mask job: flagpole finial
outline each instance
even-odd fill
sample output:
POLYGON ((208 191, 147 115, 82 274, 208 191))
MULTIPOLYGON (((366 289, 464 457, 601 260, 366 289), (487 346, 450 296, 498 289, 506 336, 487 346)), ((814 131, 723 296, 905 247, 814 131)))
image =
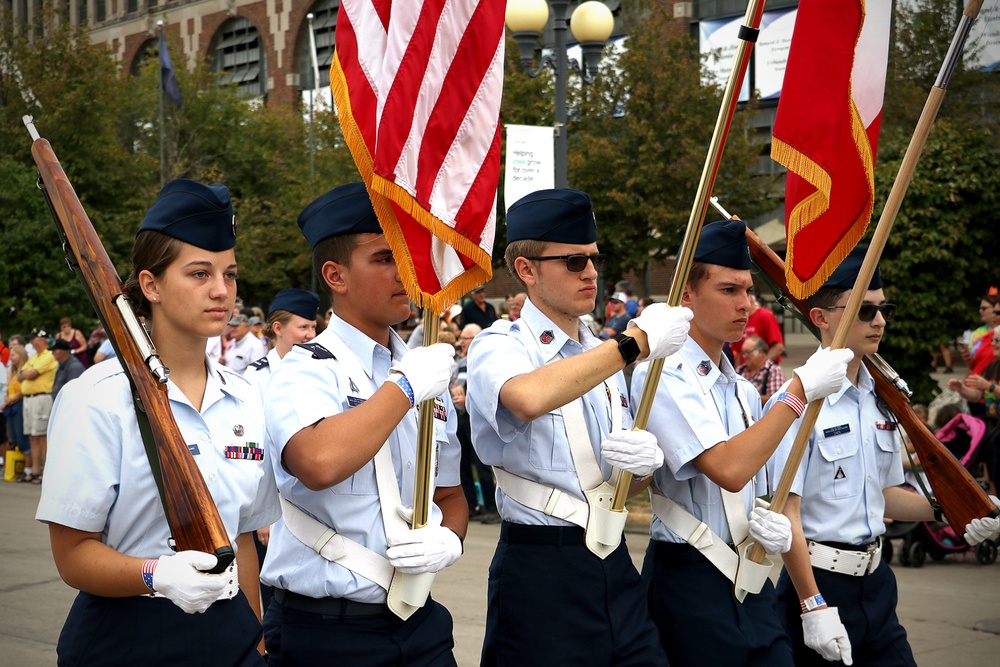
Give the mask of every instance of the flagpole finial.
POLYGON ((308 22, 311 24, 313 22, 314 18, 314 14, 311 12, 309 13, 308 13, 306 17, 308 22))
POLYGON ((158 28, 162 29, 164 22, 161 20, 157 20, 156 24, 158 28))

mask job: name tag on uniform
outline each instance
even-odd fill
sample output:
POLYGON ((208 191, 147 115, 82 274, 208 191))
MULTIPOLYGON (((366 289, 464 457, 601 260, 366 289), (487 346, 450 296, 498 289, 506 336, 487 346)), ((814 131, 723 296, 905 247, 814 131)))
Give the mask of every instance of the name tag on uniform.
POLYGON ((823 433, 824 437, 831 437, 845 434, 850 432, 850 428, 849 424, 844 424, 824 429, 823 433))
POLYGON ((877 421, 876 426, 877 430, 893 431, 896 430, 897 424, 891 421, 877 421))
POLYGON ((249 460, 260 461, 264 459, 264 448, 256 446, 256 443, 250 443, 250 446, 229 446, 225 447, 225 458, 230 459, 249 460))
POLYGON ((359 397, 353 396, 347 396, 349 407, 355 407, 365 402, 365 399, 359 397))
POLYGON ((192 456, 196 456, 200 454, 200 450, 197 443, 193 444, 188 444, 188 448, 192 456))

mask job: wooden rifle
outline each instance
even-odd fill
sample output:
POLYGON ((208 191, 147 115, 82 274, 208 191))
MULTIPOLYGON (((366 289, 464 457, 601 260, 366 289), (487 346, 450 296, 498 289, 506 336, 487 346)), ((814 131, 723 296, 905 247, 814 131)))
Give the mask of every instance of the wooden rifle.
MULTIPOLYGON (((865 356, 864 362, 875 381, 876 394, 885 401, 912 441, 937 502, 956 535, 964 535, 967 524, 976 518, 1000 516, 1000 510, 992 502, 979 484, 956 458, 931 432, 912 410, 907 385, 878 354, 865 356)), ((789 302, 801 313, 811 330, 816 333, 808 319, 808 311, 804 302, 792 296, 786 289, 784 261, 753 232, 748 227, 746 233, 752 259, 781 300, 789 302)), ((728 218, 735 219, 713 201, 714 205, 728 218)))
POLYGON ((88 216, 47 140, 40 138, 29 115, 22 118, 33 140, 31 151, 40 175, 39 184, 55 221, 71 268, 77 272, 118 356, 131 385, 137 416, 145 442, 150 434, 156 450, 149 458, 160 493, 171 534, 178 551, 195 550, 215 555, 218 563, 210 572, 215 573, 225 570, 234 559, 235 553, 214 501, 173 416, 167 393, 168 370, 161 362, 148 335, 136 316, 129 298, 123 291, 123 284, 88 216))

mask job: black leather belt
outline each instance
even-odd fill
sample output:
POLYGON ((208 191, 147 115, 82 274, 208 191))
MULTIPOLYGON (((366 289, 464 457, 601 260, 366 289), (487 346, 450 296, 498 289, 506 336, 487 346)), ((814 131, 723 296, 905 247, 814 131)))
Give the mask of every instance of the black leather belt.
POLYGON ((343 598, 328 597, 319 599, 306 596, 282 589, 274 588, 272 594, 275 600, 284 607, 298 611, 343 619, 350 618, 387 618, 393 616, 385 604, 379 604, 363 603, 343 598))
POLYGON ((541 526, 517 524, 505 521, 501 524, 500 539, 509 543, 560 546, 567 545, 585 544, 586 538, 584 529, 577 526, 541 526))

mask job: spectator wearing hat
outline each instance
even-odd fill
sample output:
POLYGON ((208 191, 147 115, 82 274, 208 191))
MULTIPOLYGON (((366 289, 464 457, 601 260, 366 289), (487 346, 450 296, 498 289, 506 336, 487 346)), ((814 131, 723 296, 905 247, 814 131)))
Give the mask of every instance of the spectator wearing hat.
POLYGON ((21 383, 21 391, 24 398, 24 433, 30 437, 33 466, 30 470, 26 464, 24 475, 18 481, 40 483, 46 462, 48 425, 53 403, 52 390, 58 363, 49 348, 50 335, 44 328, 34 328, 31 333, 29 339, 36 352, 24 365, 18 377, 21 383))
MULTIPOLYGON (((886 665, 915 665, 914 656, 896 614, 897 588, 890 566, 881 559, 881 537, 885 531, 885 518, 906 521, 940 521, 942 517, 923 494, 910 492, 900 486, 904 482, 900 432, 895 418, 884 408, 876 394, 874 380, 862 362, 865 355, 875 354, 897 307, 886 300, 881 274, 876 266, 857 315, 853 317, 845 345, 853 354, 845 379, 825 399, 790 490, 784 511, 792 522, 794 538, 778 583, 779 606, 794 647, 795 665, 820 666, 835 662, 886 665)), ((822 346, 832 345, 868 250, 859 245, 850 253, 818 291, 807 300, 809 319, 820 332, 822 346)), ((995 539, 1000 528, 1000 518, 974 519, 966 528, 964 539, 973 546, 989 538, 995 539)), ((778 464, 775 475, 779 475, 801 427, 799 422, 787 432, 774 459, 778 464)), ((768 404, 766 418, 779 409, 777 395, 768 404)))
POLYGON ((471 301, 463 307, 460 318, 460 326, 464 327, 469 324, 476 324, 484 330, 493 324, 498 318, 497 314, 494 308, 486 299, 486 288, 484 284, 471 291, 471 301))
POLYGON ((329 291, 334 308, 328 327, 310 342, 291 347, 268 383, 265 409, 269 451, 284 508, 283 519, 272 528, 261 580, 275 589, 265 617, 266 641, 273 664, 416 665, 453 665, 453 618, 433 597, 401 599, 399 586, 442 570, 460 557, 468 520, 468 509, 459 483, 459 447, 451 442, 446 429, 454 420, 445 398, 454 363, 454 346, 442 343, 410 350, 392 327, 410 317, 410 301, 363 182, 336 187, 306 206, 297 221, 312 250, 313 270, 329 291), (419 403, 434 398, 433 438, 438 449, 437 465, 429 482, 431 497, 427 526, 413 530, 403 516, 413 504, 419 403), (315 536, 336 535, 328 549, 315 536))
POLYGON ((60 391, 66 383, 77 378, 84 372, 85 368, 77 356, 73 354, 73 349, 70 343, 61 338, 57 338, 52 347, 52 353, 58 364, 52 390, 53 401, 57 397, 60 391))
MULTIPOLYGON (((792 666, 792 647, 774 608, 777 599, 766 568, 755 568, 747 556, 753 541, 772 554, 786 551, 793 537, 786 517, 755 505, 758 497, 770 494, 764 466, 808 401, 819 399, 840 387, 851 352, 825 350, 812 355, 783 393, 773 398, 779 406, 762 417, 760 396, 752 384, 737 374, 722 352, 724 342, 740 340, 750 306, 751 264, 743 221, 720 221, 703 226, 680 302, 694 312, 688 338, 662 368, 647 429, 657 437, 664 463, 653 475, 651 539, 643 568, 650 576, 649 605, 671 665, 792 666), (753 580, 742 578, 756 570, 753 580)), ((649 364, 640 364, 633 374, 632 401, 636 404, 646 383, 649 364)), ((659 304, 646 307, 641 318, 659 304)))
POLYGON ((205 358, 206 340, 222 334, 236 298, 236 223, 227 187, 180 179, 167 183, 141 223, 132 248, 132 267, 124 287, 138 315, 151 323, 151 339, 170 375, 166 387, 169 409, 218 510, 226 536, 236 551, 234 564, 218 573, 210 573, 218 564, 216 556, 198 551, 173 551, 168 525, 139 427, 129 379, 120 363, 98 363, 62 389, 54 406, 50 430, 53 449, 35 518, 47 524, 56 567, 67 584, 80 590, 64 624, 57 646, 59 664, 170 665, 216 664, 263 667, 257 560, 250 533, 275 521, 281 515, 265 450, 260 395, 239 375, 205 358))
POLYGON ((266 356, 267 352, 265 344, 250 332, 249 318, 243 314, 234 315, 227 324, 232 328, 232 335, 224 354, 225 366, 235 372, 242 375, 252 363, 266 356))
POLYGON ((626 304, 628 300, 628 295, 623 292, 615 292, 608 300, 611 306, 611 315, 606 321, 600 332, 601 339, 610 339, 624 332, 628 323, 633 317, 626 311, 626 304))
POLYGON ((528 295, 517 321, 501 321, 477 335, 470 348, 467 406, 470 416, 474 447, 484 463, 493 467, 497 478, 497 506, 502 519, 500 537, 489 573, 486 631, 482 656, 482 665, 556 664, 663 665, 667 663, 646 608, 646 591, 628 553, 620 526, 612 522, 606 503, 611 494, 598 498, 605 482, 613 485, 612 466, 643 477, 658 465, 656 440, 646 431, 632 431, 623 367, 640 357, 664 357, 676 350, 686 336, 689 311, 664 305, 649 310, 614 340, 601 341, 582 323, 581 316, 595 309, 598 273, 607 267, 608 257, 599 252, 593 204, 586 193, 568 188, 534 192, 513 203, 507 214, 506 266, 528 295))

